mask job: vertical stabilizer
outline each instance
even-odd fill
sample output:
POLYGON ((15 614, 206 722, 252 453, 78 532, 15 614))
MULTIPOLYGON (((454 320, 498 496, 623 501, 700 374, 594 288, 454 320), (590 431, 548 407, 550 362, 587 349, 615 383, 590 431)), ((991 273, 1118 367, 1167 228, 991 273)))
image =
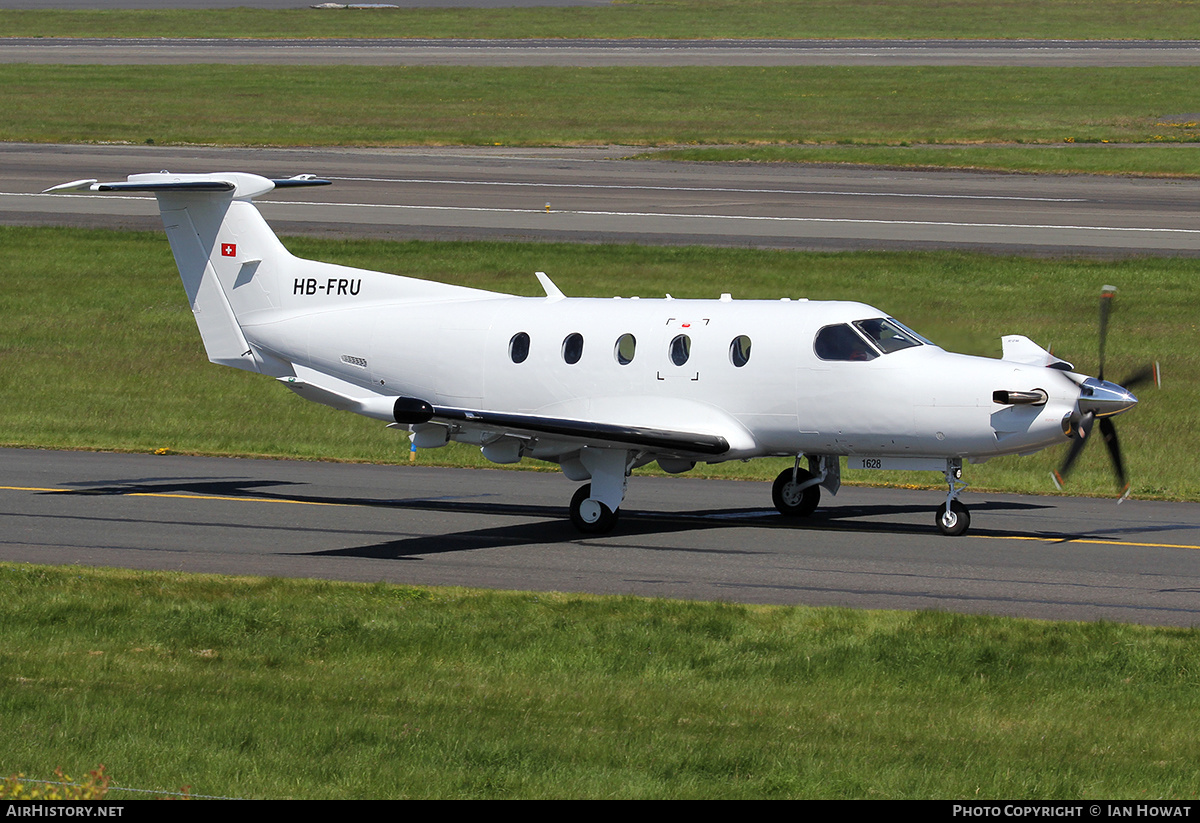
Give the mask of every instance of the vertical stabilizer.
MULTIPOLYGON (((124 182, 100 183, 93 179, 76 181, 51 188, 48 193, 93 192, 146 192, 155 194, 174 257, 209 359, 220 364, 280 377, 293 374, 289 355, 266 351, 255 331, 283 319, 326 314, 332 310, 404 302, 409 304, 498 297, 493 293, 413 278, 357 269, 294 257, 279 241, 251 200, 277 188, 324 185, 330 182, 305 175, 275 180, 244 173, 184 174, 161 173, 133 174, 124 182)), ((293 348, 306 361, 306 341, 293 348)))
POLYGON ((274 281, 292 258, 249 200, 274 190, 277 186, 321 185, 328 182, 306 177, 277 181, 246 173, 194 174, 157 173, 130 175, 126 182, 102 183, 87 179, 54 187, 49 192, 97 191, 102 192, 149 192, 156 195, 170 245, 209 359, 213 362, 256 372, 263 366, 239 326, 239 318, 278 306, 279 289, 274 281))
POLYGON ((212 258, 221 254, 216 235, 210 224, 215 217, 218 226, 233 204, 229 196, 159 195, 161 216, 182 281, 208 356, 212 362, 253 371, 259 371, 248 344, 239 327, 235 313, 221 286, 212 258))
POLYGON ((243 333, 238 320, 259 311, 277 307, 278 289, 272 280, 290 256, 249 200, 274 189, 273 181, 253 175, 236 173, 213 175, 174 175, 152 174, 130 176, 129 184, 153 186, 170 245, 208 356, 212 362, 256 372, 263 369, 243 333), (225 190, 202 189, 215 183, 227 183, 225 190))

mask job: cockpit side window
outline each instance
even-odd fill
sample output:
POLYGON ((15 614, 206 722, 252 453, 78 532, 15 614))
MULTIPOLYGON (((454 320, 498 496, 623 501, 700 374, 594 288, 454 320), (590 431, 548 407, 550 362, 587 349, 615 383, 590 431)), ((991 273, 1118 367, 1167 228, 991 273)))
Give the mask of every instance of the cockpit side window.
POLYGON ((917 335, 891 318, 874 318, 855 321, 853 325, 857 328, 880 350, 885 354, 912 347, 920 346, 924 341, 917 335))
POLYGON ((846 323, 824 327, 818 332, 814 341, 814 351, 820 359, 832 361, 867 361, 875 359, 879 355, 866 343, 867 342, 846 323))

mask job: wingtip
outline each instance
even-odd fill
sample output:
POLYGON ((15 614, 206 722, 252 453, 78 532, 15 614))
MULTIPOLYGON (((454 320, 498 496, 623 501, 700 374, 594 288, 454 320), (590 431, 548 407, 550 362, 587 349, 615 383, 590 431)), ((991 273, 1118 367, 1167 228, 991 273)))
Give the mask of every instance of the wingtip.
POLYGON ((99 182, 96 178, 73 181, 53 186, 40 193, 45 194, 52 194, 73 192, 90 190, 91 186, 99 182))

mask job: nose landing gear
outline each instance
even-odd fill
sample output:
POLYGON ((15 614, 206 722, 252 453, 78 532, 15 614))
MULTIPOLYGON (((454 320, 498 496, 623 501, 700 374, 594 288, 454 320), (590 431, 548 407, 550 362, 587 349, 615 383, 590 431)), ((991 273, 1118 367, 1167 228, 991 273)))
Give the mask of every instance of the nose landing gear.
POLYGON ((961 481, 962 471, 962 459, 951 459, 947 461, 944 475, 949 489, 945 504, 939 507, 936 514, 936 524, 942 534, 949 536, 959 536, 966 533, 970 524, 970 516, 968 508, 958 500, 958 495, 969 485, 961 481))

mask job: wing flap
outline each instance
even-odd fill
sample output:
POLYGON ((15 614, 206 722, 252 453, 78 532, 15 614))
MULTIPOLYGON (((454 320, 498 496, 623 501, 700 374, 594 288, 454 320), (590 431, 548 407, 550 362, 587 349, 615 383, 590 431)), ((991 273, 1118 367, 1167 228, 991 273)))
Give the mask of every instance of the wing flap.
POLYGON ((434 406, 433 419, 461 424, 473 428, 490 429, 509 433, 533 435, 549 435, 556 438, 598 445, 622 446, 709 456, 723 455, 730 451, 730 444, 727 438, 718 434, 609 423, 592 420, 577 420, 545 416, 469 410, 434 406))

